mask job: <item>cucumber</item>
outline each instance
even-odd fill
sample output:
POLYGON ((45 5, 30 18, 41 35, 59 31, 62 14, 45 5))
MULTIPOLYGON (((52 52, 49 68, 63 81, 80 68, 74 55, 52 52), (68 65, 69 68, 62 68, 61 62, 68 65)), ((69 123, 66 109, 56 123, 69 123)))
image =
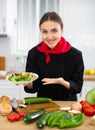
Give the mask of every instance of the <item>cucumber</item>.
POLYGON ((25 115, 23 119, 24 119, 24 122, 29 123, 27 124, 34 122, 35 121, 40 117, 45 114, 45 110, 44 109, 40 109, 34 112, 28 113, 30 114, 25 115))
POLYGON ((27 97, 23 99, 23 104, 29 104, 42 103, 47 103, 52 101, 52 99, 43 97, 27 97))
POLYGON ((48 112, 42 116, 38 119, 37 124, 38 128, 44 128, 42 127, 46 126, 47 121, 49 117, 55 113, 55 111, 53 110, 49 112, 48 112))

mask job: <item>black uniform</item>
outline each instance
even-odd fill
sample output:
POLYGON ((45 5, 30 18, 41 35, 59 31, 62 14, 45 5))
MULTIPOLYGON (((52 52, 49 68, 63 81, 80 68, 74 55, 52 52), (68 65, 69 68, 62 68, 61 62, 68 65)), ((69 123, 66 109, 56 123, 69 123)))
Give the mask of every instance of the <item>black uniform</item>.
POLYGON ((33 48, 28 52, 28 56, 26 66, 26 71, 29 72, 34 72, 38 74, 39 76, 39 78, 35 81, 33 83, 33 88, 31 89, 26 88, 28 87, 24 87, 24 90, 29 93, 33 93, 38 92, 37 95, 39 97, 48 97, 54 99, 52 100, 57 100, 72 101, 77 100, 77 96, 76 94, 81 92, 83 83, 83 77, 84 65, 82 56, 82 52, 77 49, 73 47, 67 52, 66 53, 58 54, 50 54, 51 59, 49 63, 47 65, 46 62, 46 58, 45 54, 38 51, 37 46, 33 48), (41 79, 42 80, 44 78, 57 78, 59 77, 63 77, 65 80, 70 82, 70 88, 69 90, 62 85, 58 84, 46 85, 42 85, 41 79))

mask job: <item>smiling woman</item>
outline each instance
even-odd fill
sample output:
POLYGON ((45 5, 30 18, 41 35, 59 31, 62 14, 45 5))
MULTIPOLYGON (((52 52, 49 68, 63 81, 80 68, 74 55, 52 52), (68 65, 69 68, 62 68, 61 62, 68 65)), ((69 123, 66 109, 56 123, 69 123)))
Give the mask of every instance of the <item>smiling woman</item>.
POLYGON ((80 92, 82 88, 83 80, 84 62, 83 64, 82 52, 79 50, 75 48, 62 36, 63 30, 63 23, 61 17, 55 12, 46 12, 41 18, 41 19, 39 23, 39 27, 41 34, 42 39, 40 43, 39 43, 28 51, 28 55, 26 65, 26 71, 29 72, 34 72, 38 74, 39 76, 39 78, 35 81, 32 83, 31 83, 24 85, 24 90, 29 93, 33 93, 37 92, 37 96, 40 97, 46 97, 51 98, 54 100, 77 100, 77 93, 81 93, 80 92))

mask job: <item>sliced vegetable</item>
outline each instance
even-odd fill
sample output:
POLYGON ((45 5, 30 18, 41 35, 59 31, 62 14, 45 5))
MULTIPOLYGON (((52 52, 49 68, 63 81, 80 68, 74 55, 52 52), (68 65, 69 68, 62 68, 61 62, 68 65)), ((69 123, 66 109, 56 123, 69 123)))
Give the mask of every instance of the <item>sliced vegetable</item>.
POLYGON ((40 109, 34 112, 32 112, 30 113, 25 115, 24 118, 24 122, 29 123, 31 123, 35 121, 44 114, 45 114, 45 110, 44 109, 40 109))
POLYGON ((22 108, 26 108, 26 105, 24 104, 19 104, 19 107, 22 108))
POLYGON ((68 111, 71 110, 71 107, 61 107, 60 110, 64 111, 68 111))
POLYGON ((47 103, 52 101, 52 99, 43 97, 27 97, 23 99, 23 104, 27 104, 40 103, 47 103))
POLYGON ((89 91, 88 92, 86 95, 86 101, 91 105, 95 104, 95 88, 94 88, 89 91))
POLYGON ((81 113, 81 111, 75 110, 69 110, 68 112, 73 114, 77 114, 81 113))

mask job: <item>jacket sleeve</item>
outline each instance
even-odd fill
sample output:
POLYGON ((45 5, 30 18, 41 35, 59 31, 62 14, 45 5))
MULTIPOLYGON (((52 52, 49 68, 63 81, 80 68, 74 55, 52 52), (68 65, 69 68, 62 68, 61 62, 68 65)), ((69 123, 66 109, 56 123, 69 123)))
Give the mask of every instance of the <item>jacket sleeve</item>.
POLYGON ((82 89, 83 81, 84 65, 83 59, 82 54, 82 53, 80 53, 80 54, 77 58, 76 63, 74 69, 74 71, 72 75, 72 79, 70 81, 69 79, 70 87, 70 94, 75 94, 73 93, 77 94, 75 93, 80 93, 82 89))
MULTIPOLYGON (((35 49, 33 49, 29 51, 28 54, 26 65, 26 72, 33 72, 38 74, 38 72, 35 58, 35 53, 36 53, 35 49)), ((33 88, 31 89, 27 88, 27 86, 24 87, 24 91, 28 93, 34 93, 38 91, 38 89, 39 79, 38 79, 34 81, 33 84, 33 88)))

